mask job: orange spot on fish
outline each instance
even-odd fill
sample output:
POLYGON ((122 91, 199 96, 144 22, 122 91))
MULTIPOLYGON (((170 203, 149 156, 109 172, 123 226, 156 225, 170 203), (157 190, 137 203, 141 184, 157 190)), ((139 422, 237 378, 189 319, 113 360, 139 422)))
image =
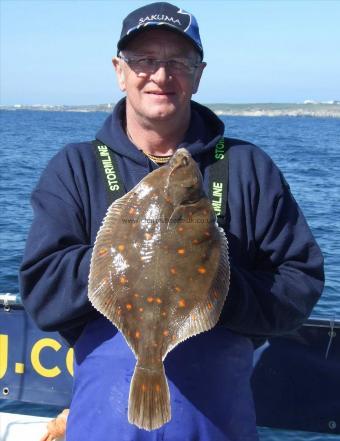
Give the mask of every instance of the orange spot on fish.
POLYGON ((185 253, 185 249, 183 248, 179 248, 177 251, 178 254, 180 255, 184 255, 185 253))
POLYGON ((136 213, 136 209, 134 208, 130 208, 128 213, 131 215, 135 214, 136 213))
POLYGON ((184 231, 184 227, 180 226, 181 227, 178 227, 177 231, 181 233, 182 232, 184 231))
POLYGON ((191 317, 192 320, 195 321, 197 320, 197 318, 195 314, 192 314, 191 317))
POLYGON ((121 244, 119 245, 117 246, 119 247, 117 247, 120 252, 121 250, 121 252, 125 250, 125 245, 121 244))
POLYGON ((141 296, 137 293, 134 293, 134 297, 137 298, 141 296))
POLYGON ((208 309, 212 309, 212 304, 209 302, 207 305, 208 309))
POLYGON ((174 275, 178 272, 177 271, 175 267, 171 267, 173 268, 170 268, 170 272, 174 275))
POLYGON ((140 331, 137 330, 135 333, 135 336, 138 340, 141 336, 141 335, 140 331))
POLYGON ((147 390, 147 386, 144 384, 143 383, 141 387, 142 391, 142 392, 146 392, 147 390))
POLYGON ((152 238, 152 234, 146 232, 144 235, 145 239, 147 240, 151 240, 152 238))
POLYGON ((120 284, 121 284, 123 285, 128 283, 128 279, 124 276, 121 276, 119 279, 120 284))
POLYGON ((168 330, 164 330, 163 333, 164 336, 168 336, 169 335, 169 331, 168 330))
POLYGON ((181 292, 181 288, 177 286, 175 286, 175 291, 177 292, 181 292))
POLYGON ((166 316, 166 312, 162 312, 163 313, 161 314, 164 318, 166 316))
POLYGON ((193 244, 197 244, 200 242, 196 239, 193 239, 192 242, 193 244))
POLYGON ((206 231, 204 232, 205 236, 210 237, 211 235, 209 231, 206 231))
POLYGON ((161 304, 162 302, 163 301, 159 298, 157 298, 155 299, 158 304, 161 304))
POLYGON ((148 303, 152 303, 154 301, 154 297, 150 296, 148 296, 146 300, 147 300, 148 303))
POLYGON ((145 311, 144 310, 144 308, 140 307, 139 310, 141 312, 145 311))
POLYGON ((184 299, 180 299, 178 302, 178 306, 182 308, 186 307, 186 303, 184 299))
POLYGON ((199 274, 205 274, 206 272, 206 268, 202 266, 200 267, 199 267, 197 271, 198 271, 199 274))
POLYGON ((100 248, 98 251, 98 255, 101 257, 105 256, 105 254, 106 256, 108 252, 108 248, 104 247, 100 248))
POLYGON ((159 393, 161 391, 161 387, 160 384, 156 384, 155 387, 156 392, 159 393))
POLYGON ((127 310, 130 311, 132 308, 132 304, 128 303, 125 305, 127 310))

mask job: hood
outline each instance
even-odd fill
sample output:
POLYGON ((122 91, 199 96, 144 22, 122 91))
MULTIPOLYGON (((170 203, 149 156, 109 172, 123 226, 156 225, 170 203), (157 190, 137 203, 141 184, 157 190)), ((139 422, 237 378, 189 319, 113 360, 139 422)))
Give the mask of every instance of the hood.
MULTIPOLYGON (((215 146, 218 141, 224 134, 224 123, 209 109, 193 101, 191 103, 191 118, 188 130, 183 140, 177 148, 185 147, 199 162, 199 156, 215 146)), ((116 104, 112 114, 105 120, 103 127, 96 133, 96 138, 105 144, 112 150, 122 156, 130 159, 136 163, 145 166, 148 160, 142 151, 138 150, 134 144, 129 139, 126 134, 124 129, 125 123, 125 107, 126 99, 124 98, 116 104)))

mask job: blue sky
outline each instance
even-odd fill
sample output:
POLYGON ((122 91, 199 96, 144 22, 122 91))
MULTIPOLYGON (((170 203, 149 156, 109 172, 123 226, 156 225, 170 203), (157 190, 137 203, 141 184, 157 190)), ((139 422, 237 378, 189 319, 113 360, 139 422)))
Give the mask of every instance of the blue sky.
MULTIPOLYGON (((204 103, 223 102, 234 103, 257 102, 301 102, 306 99, 325 100, 340 99, 340 1, 336 0, 259 0, 181 1, 175 0, 175 4, 193 13, 199 22, 201 35, 208 65, 195 99, 204 103)), ((111 61, 120 32, 122 19, 132 10, 146 3, 145 1, 83 0, 1 0, 1 61, 0 65, 1 83, 1 104, 94 104, 115 102, 121 97, 111 65, 111 61)))

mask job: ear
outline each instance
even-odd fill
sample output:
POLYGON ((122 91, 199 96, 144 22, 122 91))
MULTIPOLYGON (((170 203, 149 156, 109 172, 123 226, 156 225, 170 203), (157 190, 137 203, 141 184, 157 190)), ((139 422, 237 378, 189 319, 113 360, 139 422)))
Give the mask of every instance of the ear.
POLYGON ((114 57, 112 60, 112 63, 114 67, 116 74, 119 87, 122 92, 126 91, 125 79, 125 75, 123 67, 121 61, 118 57, 114 57))
POLYGON ((195 94, 198 90, 198 89, 203 71, 207 64, 204 62, 202 62, 198 68, 196 70, 194 74, 193 85, 193 92, 191 93, 195 94))

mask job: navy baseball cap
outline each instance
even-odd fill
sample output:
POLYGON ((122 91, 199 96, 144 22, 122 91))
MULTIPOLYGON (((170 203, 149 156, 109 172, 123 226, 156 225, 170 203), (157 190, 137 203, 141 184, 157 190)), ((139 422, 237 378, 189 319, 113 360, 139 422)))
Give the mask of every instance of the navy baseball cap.
POLYGON ((117 46, 118 52, 124 49, 128 42, 139 33, 148 29, 155 28, 164 28, 178 33, 192 43, 203 59, 203 49, 199 33, 197 21, 193 15, 174 5, 164 2, 158 2, 146 5, 133 11, 124 19, 121 34, 117 46))

